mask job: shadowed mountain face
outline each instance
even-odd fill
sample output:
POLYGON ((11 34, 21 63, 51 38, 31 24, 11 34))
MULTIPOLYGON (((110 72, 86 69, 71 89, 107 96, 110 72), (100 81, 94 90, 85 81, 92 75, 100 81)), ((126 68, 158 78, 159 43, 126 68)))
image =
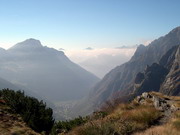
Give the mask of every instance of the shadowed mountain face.
MULTIPOLYGON (((172 47, 180 44, 180 27, 177 27, 170 32, 166 35, 156 40, 155 40, 147 46, 141 45, 138 47, 134 55, 129 62, 128 62, 117 67, 109 72, 92 90, 88 98, 86 101, 82 101, 88 103, 89 107, 82 113, 86 112, 86 113, 100 105, 105 101, 114 97, 114 95, 117 96, 123 96, 127 95, 133 91, 133 86, 135 78, 137 74, 138 73, 144 71, 144 70, 147 65, 151 65, 154 63, 158 63, 162 56, 166 54, 168 50, 170 50, 172 47)), ((158 67, 157 71, 163 69, 163 67, 160 67, 155 64, 156 65, 153 65, 158 67)), ((153 75, 150 77, 155 78, 154 74, 150 74, 153 75)), ((83 102, 78 106, 83 106, 83 102)), ((166 72, 166 69, 164 69, 164 72, 166 72)), ((163 74, 159 74, 162 75, 163 78, 163 74)))
POLYGON ((160 91, 160 92, 164 93, 168 95, 176 95, 180 96, 180 46, 175 48, 175 46, 172 50, 171 49, 169 54, 167 54, 163 60, 166 59, 167 61, 167 63, 165 63, 166 67, 169 68, 169 72, 166 77, 164 81, 161 86, 160 91))
POLYGON ((180 70, 180 56, 179 58, 180 53, 179 48, 180 50, 180 45, 172 47, 164 56, 163 56, 159 62, 160 63, 154 63, 150 66, 147 66, 145 70, 141 74, 141 72, 137 74, 134 83, 134 94, 139 95, 144 92, 155 91, 159 91, 165 94, 170 95, 179 95, 180 93, 180 70))
POLYGON ((33 39, 29 39, 25 41, 15 45, 11 48, 7 50, 0 49, 4 53, 0 53, 0 64, 1 62, 0 71, 0 76, 5 79, 16 85, 20 85, 34 91, 39 95, 51 101, 58 101, 73 100, 78 99, 85 95, 89 92, 90 87, 92 87, 99 79, 95 76, 69 60, 64 54, 63 52, 55 50, 56 49, 46 47, 41 45, 40 41, 33 39))
POLYGON ((8 88, 11 89, 18 90, 21 89, 17 87, 19 86, 16 86, 13 84, 1 78, 0 79, 0 89, 4 89, 8 88))
POLYGON ((146 91, 146 92, 155 91, 159 91, 160 87, 160 85, 163 81, 168 72, 168 70, 164 67, 156 63, 154 63, 150 66, 147 66, 147 67, 144 72, 145 73, 138 73, 135 79, 135 82, 134 87, 136 88, 134 88, 137 95, 139 95, 146 91), (142 74, 144 77, 143 79, 138 75, 142 74))

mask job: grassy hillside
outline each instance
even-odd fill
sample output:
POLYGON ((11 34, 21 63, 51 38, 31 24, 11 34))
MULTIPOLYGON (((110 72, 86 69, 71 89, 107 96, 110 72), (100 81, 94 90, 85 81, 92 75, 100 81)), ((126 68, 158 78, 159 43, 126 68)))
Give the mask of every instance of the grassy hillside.
MULTIPOLYGON (((129 134, 136 135, 180 135, 180 97, 174 96, 166 96, 160 93, 156 92, 143 93, 142 95, 137 97, 129 103, 111 102, 107 102, 98 112, 94 112, 92 115, 85 117, 80 117, 73 120, 55 122, 52 128, 48 130, 49 132, 42 131, 37 133, 35 132, 37 128, 44 127, 46 120, 44 116, 45 114, 38 115, 34 115, 36 119, 30 119, 33 121, 28 121, 24 122, 26 117, 22 117, 26 114, 32 113, 32 110, 28 112, 24 109, 24 113, 17 113, 17 108, 23 104, 20 104, 26 102, 19 102, 22 98, 16 99, 10 98, 14 100, 3 100, 11 95, 6 94, 6 97, 3 93, 7 92, 12 95, 13 94, 19 94, 26 99, 22 93, 6 90, 3 92, 2 90, 0 101, 0 135, 36 135, 40 134, 55 135, 131 135, 129 134), (44 119, 37 119, 41 117, 44 119), (17 102, 11 102, 16 100, 17 102), (33 126, 38 125, 35 127, 33 126)), ((45 112, 46 110, 42 111, 45 112)))
POLYGON ((19 91, 15 91, 7 89, 2 89, 4 90, 0 90, 0 102, 1 106, 0 111, 1 115, 0 119, 1 125, 2 130, 0 130, 0 135, 2 134, 3 135, 7 132, 8 135, 12 133, 10 132, 16 132, 11 135, 27 134, 31 134, 30 132, 26 133, 29 129, 25 128, 28 127, 39 133, 43 133, 48 134, 50 133, 54 123, 54 121, 53 116, 52 118, 53 113, 51 108, 46 107, 46 103, 43 103, 43 101, 39 101, 35 98, 31 97, 25 95, 24 92, 19 91), (16 129, 17 130, 17 134, 16 131, 16 129))
POLYGON ((173 112, 172 113, 169 117, 169 119, 167 119, 165 123, 162 124, 157 126, 153 126, 150 128, 142 132, 139 132, 133 135, 180 135, 180 97, 174 96, 170 96, 170 97, 162 95, 163 94, 158 93, 154 93, 154 94, 159 96, 163 98, 168 98, 172 104, 172 106, 178 107, 177 108, 177 110, 173 112))
POLYGON ((11 112, 13 112, 11 108, 6 105, 5 104, 4 100, 0 100, 0 135, 40 135, 34 131, 29 127, 27 125, 22 119, 23 118, 19 117, 21 116, 14 113, 11 112))
POLYGON ((75 128, 69 132, 64 132, 64 134, 71 135, 127 135, 131 134, 138 135, 140 134, 145 135, 180 135, 180 97, 166 96, 156 92, 152 92, 150 93, 145 93, 140 96, 136 97, 131 103, 124 104, 120 104, 113 106, 113 104, 109 104, 105 107, 99 112, 94 113, 93 115, 89 117, 88 121, 84 124, 75 128))

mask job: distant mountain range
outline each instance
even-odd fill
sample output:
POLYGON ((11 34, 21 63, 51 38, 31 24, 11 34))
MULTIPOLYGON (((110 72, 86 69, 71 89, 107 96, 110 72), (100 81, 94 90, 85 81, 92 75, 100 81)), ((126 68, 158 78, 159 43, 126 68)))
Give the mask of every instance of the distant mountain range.
MULTIPOLYGON (((138 46, 136 51, 129 61, 111 70, 101 81, 94 75, 90 73, 68 59, 63 52, 41 45, 40 41, 33 39, 29 39, 15 45, 11 48, 7 50, 0 48, 0 82, 1 88, 24 89, 31 90, 32 94, 36 94, 52 102, 69 101, 81 99, 82 97, 86 96, 71 109, 69 109, 67 115, 74 117, 80 115, 86 115, 92 112, 108 100, 111 100, 117 98, 121 98, 127 101, 138 95, 142 94, 143 92, 156 91, 169 95, 180 95, 180 26, 171 31, 166 35, 159 38, 150 43, 148 46, 140 45, 138 46)), ((67 108, 65 108, 65 112, 67 112, 67 108)))
POLYGON ((71 100, 76 100, 81 98, 88 93, 90 89, 93 85, 99 81, 99 78, 79 66, 71 61, 66 57, 62 51, 59 51, 42 45, 40 41, 33 39, 29 39, 15 45, 7 50, 0 48, 0 75, 4 80, 0 80, 1 88, 8 87, 13 89, 17 86, 22 89, 26 88, 49 100, 49 101, 54 102, 64 101, 71 100))
POLYGON ((87 114, 91 112, 95 109, 102 105, 105 101, 120 97, 126 96, 133 93, 140 94, 145 91, 160 91, 166 94, 171 95, 179 95, 180 93, 180 57, 179 59, 180 53, 179 49, 180 41, 180 27, 177 27, 168 33, 168 34, 157 39, 152 42, 147 46, 139 45, 135 53, 129 61, 113 69, 107 74, 105 76, 102 80, 93 87, 91 91, 89 96, 78 104, 75 108, 75 112, 79 112, 81 114, 87 114), (79 108, 83 108, 80 112, 79 108))

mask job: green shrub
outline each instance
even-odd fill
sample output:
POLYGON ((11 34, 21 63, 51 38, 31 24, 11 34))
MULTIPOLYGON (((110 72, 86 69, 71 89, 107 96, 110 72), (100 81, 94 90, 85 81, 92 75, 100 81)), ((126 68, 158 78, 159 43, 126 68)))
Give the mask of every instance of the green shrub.
POLYGON ((72 120, 66 121, 59 121, 54 124, 51 134, 54 135, 56 135, 60 132, 68 132, 74 128, 83 124, 86 123, 88 118, 86 117, 84 118, 80 116, 79 117, 72 120))
POLYGON ((4 89, 0 91, 0 94, 6 102, 6 104, 11 107, 13 111, 21 115, 21 116, 26 123, 34 130, 38 132, 40 132, 44 131, 49 132, 51 129, 54 123, 54 120, 52 116, 53 114, 53 112, 51 108, 47 108, 43 101, 39 101, 35 98, 27 96, 25 96, 24 92, 19 91, 15 91, 7 89, 4 89))

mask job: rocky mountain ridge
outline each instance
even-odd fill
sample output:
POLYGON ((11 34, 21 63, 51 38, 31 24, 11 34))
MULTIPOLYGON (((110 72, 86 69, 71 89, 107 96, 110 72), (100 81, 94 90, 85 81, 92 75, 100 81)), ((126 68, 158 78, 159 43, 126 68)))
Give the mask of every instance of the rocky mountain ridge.
MULTIPOLYGON (((156 83, 156 88, 150 87, 149 91, 155 89, 153 90, 158 91, 159 88, 160 90, 160 85, 163 81, 162 82, 162 78, 166 77, 166 74, 170 72, 165 70, 169 67, 162 67, 165 65, 159 65, 159 62, 164 55, 164 60, 166 56, 166 54, 171 48, 175 46, 179 46, 180 42, 180 27, 177 27, 171 31, 166 35, 159 38, 150 43, 148 46, 140 45, 137 49, 134 55, 129 62, 123 64, 115 68, 108 73, 96 86, 92 88, 90 95, 82 102, 87 103, 89 107, 85 107, 87 108, 80 112, 85 114, 100 106, 106 101, 115 98, 128 95, 134 91, 134 82, 136 78, 136 76, 139 72, 143 72, 147 65, 151 65, 152 65, 152 69, 153 69, 157 72, 153 74, 151 74, 152 79, 152 83, 156 83), (154 82, 156 81, 152 78, 156 78, 156 73, 158 73, 160 78, 159 78, 158 82, 154 82), (162 75, 159 71, 163 71, 162 75), (157 64, 152 64, 155 63, 157 64)), ((173 66, 178 71, 171 71, 178 72, 179 70, 178 63, 177 61, 179 60, 175 60, 176 66, 173 66)), ((176 86, 179 92, 179 86, 178 80, 176 76, 177 82, 178 86, 176 86)), ((143 91, 139 90, 139 94, 140 94, 146 90, 142 88, 142 90, 143 91)), ((148 72, 151 68, 151 66, 146 70, 147 74, 149 74, 148 72)), ((148 80, 142 85, 148 85, 150 86, 152 84, 146 84, 148 80)), ((81 108, 86 104, 80 103, 81 108)), ((143 78, 144 75, 140 74, 139 75, 139 76, 143 78)), ((169 62, 171 62, 171 57, 169 57, 169 62)), ((172 62, 168 64, 171 64, 168 66, 172 66, 172 62)), ((160 62, 163 63, 163 60, 160 62)), ((179 57, 179 55, 176 56, 179 57)), ((168 80, 170 79, 165 79, 168 80)))
POLYGON ((154 63, 150 66, 147 65, 146 70, 145 68, 144 72, 139 72, 136 76, 134 83, 134 92, 137 96, 138 95, 146 91, 146 92, 153 91, 159 91, 165 94, 170 95, 179 95, 180 93, 180 88, 179 90, 180 84, 179 85, 180 77, 180 72, 179 74, 180 67, 179 69, 180 64, 179 63, 180 59, 179 54, 180 56, 179 48, 180 50, 180 45, 172 47, 160 60, 159 63, 154 63))
POLYGON ((78 65, 69 60, 63 52, 52 48, 47 47, 42 45, 40 41, 35 39, 28 39, 15 45, 7 50, 1 50, 5 53, 0 53, 0 64, 1 62, 0 71, 0 76, 4 79, 8 81, 17 86, 23 86, 19 88, 27 88, 31 90, 39 95, 52 102, 55 102, 71 100, 76 100, 82 97, 88 93, 90 88, 99 80, 96 76, 82 68, 78 65))
POLYGON ((174 56, 175 58, 173 62, 170 70, 163 83, 161 86, 160 91, 161 92, 168 95, 179 95, 180 97, 180 46, 179 46, 174 56))

